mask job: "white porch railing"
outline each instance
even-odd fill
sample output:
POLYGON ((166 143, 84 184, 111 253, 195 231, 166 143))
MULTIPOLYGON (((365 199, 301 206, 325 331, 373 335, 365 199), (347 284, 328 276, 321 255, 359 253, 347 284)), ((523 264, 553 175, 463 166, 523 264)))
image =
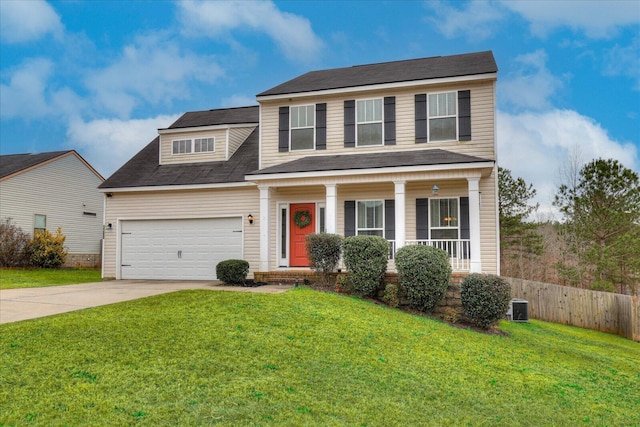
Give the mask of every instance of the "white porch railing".
MULTIPOLYGON (((470 240, 466 239, 451 240, 439 239, 434 239, 432 240, 406 240, 404 245, 429 245, 443 250, 450 255, 450 261, 453 271, 470 271, 470 240)), ((394 240, 390 240, 390 259, 394 258, 396 250, 396 243, 394 240)))

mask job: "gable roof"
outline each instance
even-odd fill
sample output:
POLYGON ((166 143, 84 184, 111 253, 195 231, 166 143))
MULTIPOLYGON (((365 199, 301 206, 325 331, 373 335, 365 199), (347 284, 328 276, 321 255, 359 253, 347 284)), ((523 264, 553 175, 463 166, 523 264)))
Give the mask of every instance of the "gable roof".
POLYGON ((158 165, 160 137, 157 137, 98 187, 102 189, 115 188, 163 186, 180 185, 195 185, 244 182, 244 176, 251 171, 258 168, 258 128, 256 128, 230 158, 226 161, 216 161, 195 163, 158 165))
POLYGON ((173 129, 193 127, 220 125, 247 124, 258 124, 259 118, 259 106, 220 109, 216 109, 201 111, 188 112, 184 114, 167 129, 173 129))
POLYGON ((481 74, 494 73, 498 71, 496 62, 491 51, 448 56, 442 56, 355 66, 309 72, 256 95, 259 97, 307 92, 373 85, 394 83, 452 77, 467 76, 481 74))
POLYGON ((351 154, 342 155, 310 156, 252 172, 248 175, 259 176, 277 174, 315 172, 340 171, 364 169, 376 169, 396 167, 427 166, 445 164, 449 165, 488 162, 494 163, 493 160, 484 159, 479 157, 456 153, 440 149, 429 149, 417 151, 404 151, 385 153, 351 154))
POLYGON ((7 179, 15 175, 26 172, 34 168, 69 155, 74 155, 103 182, 104 178, 74 150, 61 151, 47 152, 34 154, 30 153, 6 155, 0 155, 0 180, 7 179))

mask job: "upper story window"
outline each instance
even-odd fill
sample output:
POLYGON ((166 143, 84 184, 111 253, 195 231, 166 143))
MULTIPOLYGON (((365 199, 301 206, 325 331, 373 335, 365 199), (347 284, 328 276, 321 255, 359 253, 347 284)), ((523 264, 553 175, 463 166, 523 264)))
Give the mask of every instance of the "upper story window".
POLYGON ((447 93, 428 94, 429 141, 440 141, 457 140, 457 107, 456 92, 447 92, 447 93))
POLYGON ((459 207, 457 198, 442 198, 440 199, 430 199, 430 226, 432 239, 459 239, 459 207))
POLYGON ((384 200, 377 200, 375 201, 358 201, 356 204, 356 219, 356 235, 372 235, 384 237, 384 200))
POLYGON ((211 137, 209 138, 199 138, 193 139, 176 140, 172 141, 172 154, 185 154, 207 152, 211 152, 215 151, 215 138, 211 137))
POLYGON ((415 133, 416 143, 447 141, 471 141, 471 113, 470 94, 468 90, 439 93, 421 94, 415 94, 415 133))
POLYGON ((301 150, 313 150, 315 145, 315 105, 306 105, 304 106, 294 106, 290 107, 290 151, 301 150))
POLYGON ((356 101, 357 133, 357 146, 383 145, 383 119, 382 98, 377 99, 361 100, 356 101))
POLYGON ((36 214, 34 216, 34 235, 40 232, 44 232, 46 229, 46 215, 36 214))

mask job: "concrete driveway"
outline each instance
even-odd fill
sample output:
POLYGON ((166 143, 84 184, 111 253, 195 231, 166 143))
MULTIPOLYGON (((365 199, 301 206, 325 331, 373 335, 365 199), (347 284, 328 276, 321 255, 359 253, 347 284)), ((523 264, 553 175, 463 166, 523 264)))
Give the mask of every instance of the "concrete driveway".
POLYGON ((285 286, 271 285, 251 288, 222 286, 219 281, 162 281, 140 280, 116 280, 101 282, 49 287, 0 290, 0 324, 41 317, 136 299, 183 290, 194 289, 223 290, 241 292, 268 293, 278 293, 287 291, 292 286, 285 286))

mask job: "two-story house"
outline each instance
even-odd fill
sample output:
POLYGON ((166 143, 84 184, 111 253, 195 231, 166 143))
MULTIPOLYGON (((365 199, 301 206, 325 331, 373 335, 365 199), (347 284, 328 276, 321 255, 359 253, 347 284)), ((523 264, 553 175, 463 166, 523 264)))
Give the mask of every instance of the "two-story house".
POLYGON ((407 244, 431 244, 449 252, 454 271, 499 273, 495 117, 497 67, 491 51, 469 54, 408 60, 310 72, 256 95, 259 106, 186 113, 99 187, 106 195, 104 277, 213 279, 217 262, 231 258, 247 259, 253 272, 284 271, 309 267, 304 242, 306 234, 321 231, 345 235, 380 235, 391 242, 390 266, 393 270, 393 252, 407 244))

